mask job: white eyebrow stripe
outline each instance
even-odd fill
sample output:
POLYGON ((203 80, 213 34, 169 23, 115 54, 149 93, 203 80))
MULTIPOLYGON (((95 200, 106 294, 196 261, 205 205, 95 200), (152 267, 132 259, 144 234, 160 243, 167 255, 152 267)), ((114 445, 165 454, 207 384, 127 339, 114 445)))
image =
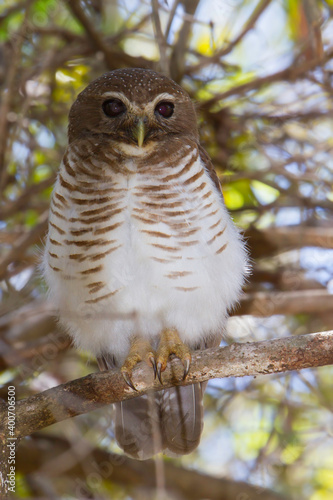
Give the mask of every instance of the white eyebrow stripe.
POLYGON ((175 98, 175 96, 168 93, 163 93, 158 95, 157 95, 152 102, 152 104, 156 103, 160 101, 167 100, 174 102, 175 98))
MULTIPOLYGON (((104 93, 103 92, 102 97, 119 99, 126 105, 127 109, 139 114, 142 113, 142 108, 138 106, 134 103, 130 101, 122 92, 112 91, 108 91, 104 93)), ((147 103, 143 110, 145 112, 152 112, 155 108, 158 103, 162 101, 166 101, 173 102, 175 101, 175 96, 165 92, 158 95, 151 101, 147 103)))
POLYGON ((131 103, 125 95, 121 92, 112 91, 108 91, 104 93, 103 92, 102 97, 106 97, 115 98, 120 100, 124 102, 127 106, 127 107, 131 105, 131 103))
POLYGON ((153 99, 153 100, 146 105, 144 109, 146 112, 153 111, 158 103, 162 101, 165 101, 174 102, 175 98, 176 97, 172 95, 167 93, 162 93, 158 95, 153 99))
POLYGON ((102 96, 109 97, 113 97, 123 99, 127 99, 125 95, 121 92, 113 91, 108 91, 104 93, 103 92, 102 96))
POLYGON ((119 99, 120 100, 124 103, 127 109, 135 113, 139 113, 140 112, 140 108, 131 102, 122 92, 112 91, 108 91, 104 93, 103 92, 102 97, 119 99))

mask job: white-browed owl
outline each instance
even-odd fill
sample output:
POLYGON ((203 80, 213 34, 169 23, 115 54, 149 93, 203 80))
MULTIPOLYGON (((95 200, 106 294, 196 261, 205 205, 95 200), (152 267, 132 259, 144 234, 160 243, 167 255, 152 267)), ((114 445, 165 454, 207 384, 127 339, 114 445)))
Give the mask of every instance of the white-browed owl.
MULTIPOLYGON (((195 110, 191 99, 181 87, 165 76, 147 69, 121 69, 107 73, 94 81, 80 94, 70 110, 68 134, 69 145, 63 159, 53 193, 50 211, 49 229, 44 256, 44 273, 53 305, 58 309, 60 318, 77 346, 94 354, 101 370, 120 367, 127 383, 132 386, 131 372, 136 363, 143 360, 150 364, 160 379, 170 356, 175 355, 183 361, 185 377, 190 365, 191 351, 219 344, 229 311, 238 300, 245 274, 247 257, 244 244, 226 209, 217 176, 208 155, 200 145, 195 110)), ((160 391, 151 396, 141 396, 116 405, 115 434, 119 445, 129 456, 145 460, 161 450, 170 455, 190 453, 199 443, 203 425, 202 385, 195 384, 160 391)))

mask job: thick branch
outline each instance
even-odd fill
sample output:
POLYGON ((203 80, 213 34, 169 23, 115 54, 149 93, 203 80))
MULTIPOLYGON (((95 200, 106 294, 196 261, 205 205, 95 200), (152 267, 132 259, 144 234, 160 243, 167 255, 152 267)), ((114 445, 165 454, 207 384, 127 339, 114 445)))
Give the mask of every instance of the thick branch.
MULTIPOLYGON (((174 359, 163 374, 163 389, 175 385, 186 385, 192 383, 206 381, 213 378, 234 377, 275 373, 333 364, 333 331, 259 342, 240 344, 235 343, 228 347, 208 349, 194 353, 191 368, 186 381, 182 381, 183 367, 179 359, 174 359)), ((16 427, 17 437, 21 437, 65 419, 88 412, 108 404, 132 398, 151 390, 160 390, 161 386, 158 381, 154 380, 152 370, 144 363, 140 363, 133 372, 133 379, 137 392, 128 387, 119 371, 95 373, 53 388, 18 402, 16 409, 16 427)), ((0 435, 6 431, 6 411, 3 407, 0 422, 0 435)))

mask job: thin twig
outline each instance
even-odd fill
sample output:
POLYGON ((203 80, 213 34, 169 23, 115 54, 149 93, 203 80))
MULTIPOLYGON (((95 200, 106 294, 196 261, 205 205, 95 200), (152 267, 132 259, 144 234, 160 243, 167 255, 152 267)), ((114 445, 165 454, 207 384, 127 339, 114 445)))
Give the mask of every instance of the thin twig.
POLYGON ((167 42, 171 27, 178 7, 181 2, 181 0, 175 0, 172 6, 169 17, 167 25, 165 32, 165 39, 167 42))
POLYGON ((167 76, 170 76, 170 70, 167 57, 167 46, 165 38, 162 29, 158 9, 159 11, 159 7, 158 0, 151 0, 152 8, 152 17, 156 40, 159 48, 160 56, 160 71, 167 76))
POLYGON ((269 5, 271 2, 271 0, 261 0, 257 6, 254 11, 245 24, 238 36, 224 48, 218 51, 211 57, 205 57, 201 56, 201 61, 197 64, 187 68, 187 74, 191 74, 196 72, 200 70, 207 65, 209 65, 218 62, 220 58, 225 56, 230 53, 239 42, 242 41, 249 31, 253 29, 255 24, 259 18, 269 5))

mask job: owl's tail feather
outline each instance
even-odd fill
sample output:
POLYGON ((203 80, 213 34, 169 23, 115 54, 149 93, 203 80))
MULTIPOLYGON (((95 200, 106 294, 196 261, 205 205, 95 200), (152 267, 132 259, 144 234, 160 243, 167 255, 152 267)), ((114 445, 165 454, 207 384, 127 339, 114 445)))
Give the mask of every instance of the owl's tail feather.
POLYGON ((202 389, 200 384, 192 384, 194 385, 174 387, 161 392, 161 424, 163 440, 163 449, 166 454, 170 456, 187 454, 192 452, 199 444, 203 426, 203 396, 202 389))
POLYGON ((157 394, 145 394, 145 395, 129 400, 121 402, 115 405, 116 410, 115 417, 115 436, 118 444, 124 451, 129 456, 138 460, 145 460, 150 458, 161 451, 162 447, 160 431, 159 412, 159 398, 157 394))
MULTIPOLYGON (((158 453, 163 452, 170 456, 187 454, 193 451, 199 444, 203 426, 203 393, 207 383, 174 387, 157 392, 153 392, 115 404, 115 436, 118 444, 127 455, 138 460, 146 460, 158 453)), ((106 370, 114 368, 116 364, 112 356, 104 355, 96 359, 101 370, 106 370)))
POLYGON ((175 387, 158 392, 145 395, 116 404, 115 435, 119 445, 127 455, 139 460, 145 460, 162 451, 171 456, 190 453, 198 446, 203 426, 203 415, 202 392, 200 384, 181 387, 175 387))

